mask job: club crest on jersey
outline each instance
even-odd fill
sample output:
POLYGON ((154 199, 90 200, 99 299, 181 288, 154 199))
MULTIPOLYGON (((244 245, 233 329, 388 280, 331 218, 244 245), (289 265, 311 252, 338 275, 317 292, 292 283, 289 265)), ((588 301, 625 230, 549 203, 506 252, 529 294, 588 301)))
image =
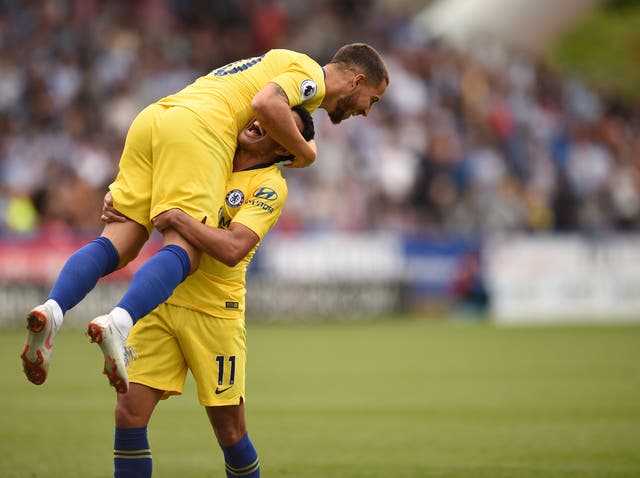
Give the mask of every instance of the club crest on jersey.
POLYGON ((301 97, 303 102, 308 100, 314 97, 317 91, 317 85, 312 79, 307 79, 302 82, 300 91, 301 93, 301 97))
POLYGON ((245 200, 244 193, 238 189, 234 189, 229 192, 226 196, 225 200, 227 204, 231 207, 235 208, 241 206, 245 200))
POLYGON ((277 199, 278 195, 276 191, 270 188, 266 187, 262 187, 253 192, 253 196, 260 199, 272 201, 277 199))

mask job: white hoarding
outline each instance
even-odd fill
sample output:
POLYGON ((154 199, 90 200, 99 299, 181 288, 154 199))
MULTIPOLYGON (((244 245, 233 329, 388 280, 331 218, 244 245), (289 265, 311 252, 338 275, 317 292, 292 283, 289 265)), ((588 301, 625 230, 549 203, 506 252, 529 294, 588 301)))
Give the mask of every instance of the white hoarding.
POLYGON ((495 321, 500 323, 592 322, 628 321, 640 320, 640 237, 618 236, 594 239, 572 236, 527 237, 495 237, 488 241, 484 251, 485 277, 491 300, 491 312, 495 321))

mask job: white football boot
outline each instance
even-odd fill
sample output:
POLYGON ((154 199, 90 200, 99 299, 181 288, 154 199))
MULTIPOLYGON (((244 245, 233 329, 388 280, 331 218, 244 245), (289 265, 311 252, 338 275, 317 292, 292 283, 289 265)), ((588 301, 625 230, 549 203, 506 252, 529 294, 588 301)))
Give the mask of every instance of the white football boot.
POLYGON ((29 381, 37 385, 41 385, 46 380, 52 353, 54 339, 57 332, 57 327, 54 320, 52 311, 49 306, 43 304, 32 309, 29 313, 26 318, 27 337, 25 346, 21 355, 24 373, 29 381))
POLYGON ((126 337, 122 336, 115 326, 110 315, 106 314, 98 317, 92 320, 89 324, 86 332, 92 342, 98 343, 103 353, 105 359, 103 372, 107 377, 111 385, 115 388, 118 393, 126 393, 128 389, 128 375, 126 369, 127 362, 126 341, 126 337))

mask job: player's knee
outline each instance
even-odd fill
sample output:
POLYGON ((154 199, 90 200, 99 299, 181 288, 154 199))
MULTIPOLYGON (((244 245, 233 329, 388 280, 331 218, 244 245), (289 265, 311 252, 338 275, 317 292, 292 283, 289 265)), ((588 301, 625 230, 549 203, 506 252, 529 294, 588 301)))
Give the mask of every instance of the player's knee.
POLYGON ((146 414, 139 413, 136 409, 126 402, 119 401, 115 410, 115 423, 118 428, 138 428, 147 426, 148 419, 146 414))
POLYGON ((236 424, 233 425, 228 423, 226 423, 219 426, 214 426, 215 435, 219 442, 225 446, 230 446, 235 444, 240 441, 242 437, 246 434, 246 430, 236 424))
POLYGON ((115 248, 119 255, 118 270, 124 267, 130 262, 136 258, 144 244, 148 239, 148 235, 145 228, 131 220, 124 222, 110 223, 105 226, 101 235, 109 239, 115 248))
POLYGON ((242 405, 240 406, 207 407, 207 413, 214 430, 216 437, 221 444, 225 446, 231 446, 238 442, 247 432, 246 421, 244 415, 244 410, 242 405))

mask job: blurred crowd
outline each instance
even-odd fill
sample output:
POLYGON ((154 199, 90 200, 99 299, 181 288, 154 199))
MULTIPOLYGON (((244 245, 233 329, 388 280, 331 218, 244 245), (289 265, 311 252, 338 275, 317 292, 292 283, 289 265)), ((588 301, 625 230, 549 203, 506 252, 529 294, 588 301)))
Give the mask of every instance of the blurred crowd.
POLYGON ((386 95, 367 118, 353 118, 338 126, 331 125, 323 109, 315 113, 319 154, 315 165, 305 170, 285 170, 289 180, 290 198, 278 227, 282 231, 398 231, 402 233, 473 237, 499 231, 564 231, 597 232, 637 230, 640 220, 640 110, 592 91, 577 78, 561 77, 528 57, 507 52, 495 45, 478 45, 474 51, 462 53, 433 38, 413 23, 414 12, 404 3, 365 1, 189 0, 0 0, 0 238, 49 233, 95 234, 101 229, 99 214, 102 198, 115 174, 126 131, 135 114, 148 103, 177 90, 216 67, 278 46, 303 51, 324 65, 340 45, 356 41, 372 43, 384 54, 392 80, 386 95))

